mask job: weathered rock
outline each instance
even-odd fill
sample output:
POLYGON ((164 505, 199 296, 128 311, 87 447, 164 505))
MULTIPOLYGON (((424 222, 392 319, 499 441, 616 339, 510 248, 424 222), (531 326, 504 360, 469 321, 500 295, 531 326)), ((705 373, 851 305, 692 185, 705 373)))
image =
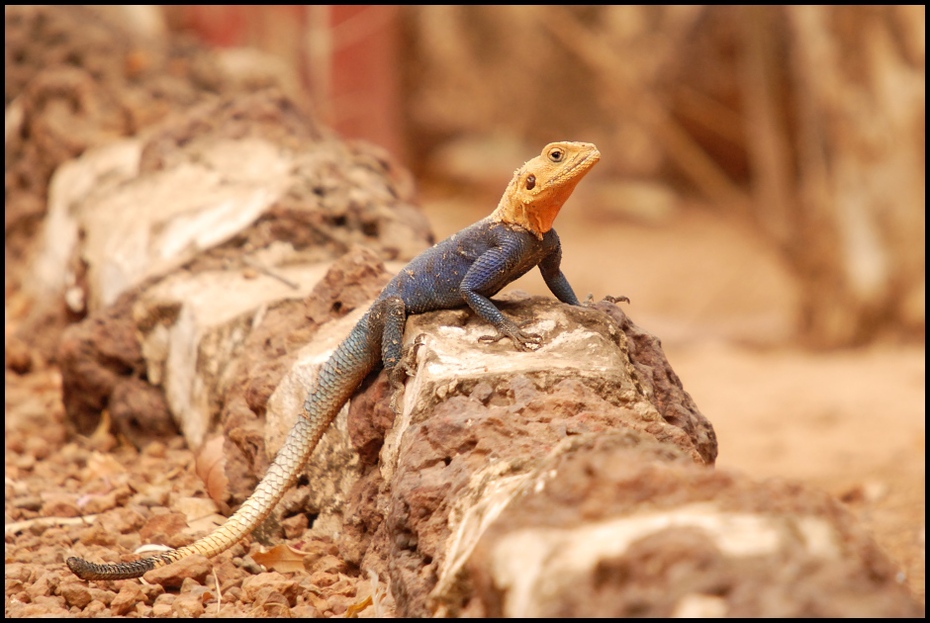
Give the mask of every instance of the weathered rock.
MULTIPOLYGON (((537 352, 519 353, 506 341, 484 346, 477 339, 492 329, 467 310, 448 310, 409 318, 405 337, 413 374, 402 396, 394 396, 384 376, 374 376, 339 415, 306 466, 311 485, 300 499, 301 509, 285 503, 270 523, 279 521, 281 512, 308 512, 315 516, 314 533, 339 535, 345 558, 388 576, 400 611, 415 615, 462 610, 469 596, 468 564, 478 540, 544 461, 565 451, 567 441, 578 436, 610 434, 618 430, 638 431, 701 464, 712 464, 717 452, 712 428, 680 386, 654 338, 636 328, 616 305, 605 302, 586 308, 515 295, 500 304, 507 314, 547 337, 537 352), (396 419, 391 404, 400 407, 396 419)), ((297 416, 318 368, 357 321, 388 276, 373 253, 360 251, 344 256, 319 278, 305 301, 270 302, 258 313, 252 306, 261 297, 226 272, 174 273, 132 294, 132 323, 148 378, 165 386, 169 404, 178 404, 170 378, 194 379, 205 404, 224 413, 228 474, 233 500, 246 497, 297 416), (195 350, 201 365, 179 365, 176 353, 195 350), (204 318, 216 328, 191 331, 204 318)), ((196 393, 184 388, 188 409, 203 414, 211 410, 189 400, 196 393)), ((202 418, 199 431, 205 432, 210 420, 202 418)))
POLYGON ((667 382, 669 368, 656 341, 649 342, 613 303, 605 302, 593 308, 568 306, 549 299, 529 299, 516 295, 501 303, 501 308, 518 322, 531 322, 526 329, 545 335, 545 344, 535 352, 519 353, 506 341, 486 346, 477 339, 493 330, 468 310, 448 310, 409 318, 404 340, 416 359, 416 373, 408 380, 399 412, 383 443, 377 477, 368 472, 349 495, 350 505, 346 509, 347 555, 363 566, 389 572, 399 611, 414 617, 435 613, 439 604, 463 598, 460 578, 479 538, 520 490, 543 461, 564 451, 566 441, 578 435, 605 435, 624 430, 639 431, 700 464, 712 464, 717 449, 711 426, 679 387, 667 382), (668 422, 657 409, 658 393, 667 412, 675 413, 689 428, 668 422), (630 335, 640 340, 635 349, 630 335), (616 311, 605 314, 604 305, 616 311))
POLYGON ((146 597, 138 583, 134 583, 126 582, 120 587, 119 592, 110 604, 111 610, 114 615, 121 616, 135 610, 138 604, 146 602, 146 597))
MULTIPOLYGON (((238 376, 232 384, 224 412, 224 432, 231 443, 226 446, 228 457, 242 452, 241 465, 246 466, 252 476, 263 473, 299 414, 319 367, 355 324, 390 276, 374 254, 359 247, 334 263, 304 302, 296 306, 279 306, 269 312, 251 334, 244 349, 238 376)), ((358 458, 346 435, 346 409, 342 409, 331 428, 338 432, 326 433, 306 466, 309 481, 314 485, 308 490, 310 509, 340 510, 343 493, 357 477, 358 458)), ((241 501, 251 493, 251 488, 239 487, 233 491, 233 498, 241 501)), ((341 518, 329 524, 328 532, 337 531, 341 518)))
POLYGON ((641 383, 648 389, 650 399, 665 421, 686 433, 705 462, 712 465, 716 459, 718 450, 716 437, 712 425, 699 411, 691 396, 685 391, 680 380, 665 357, 659 338, 636 326, 620 307, 606 300, 594 304, 592 307, 608 315, 626 336, 631 364, 636 368, 641 383))
MULTIPOLYGON (((445 615, 538 616, 654 615, 849 616, 861 611, 879 616, 919 614, 920 610, 900 584, 894 567, 841 506, 824 494, 790 483, 757 483, 739 475, 710 469, 717 450, 713 429, 684 390, 664 356, 657 339, 635 326, 617 305, 605 301, 580 309, 543 299, 522 300, 518 295, 500 304, 505 313, 546 336, 546 344, 534 353, 518 353, 503 343, 482 346, 476 339, 491 329, 466 310, 448 310, 409 318, 405 339, 416 362, 393 425, 353 421, 367 417, 367 410, 350 410, 349 429, 364 452, 360 478, 346 495, 341 550, 349 561, 388 575, 399 613, 409 616, 445 615), (380 430, 387 430, 378 463, 370 458, 380 430)), ((353 400, 353 407, 377 394, 384 404, 386 387, 375 383, 353 400)))
MULTIPOLYGON (((125 165, 135 166, 139 158, 126 158, 126 149, 107 149, 116 141, 143 134, 176 112, 223 99, 250 99, 256 91, 290 82, 269 69, 274 63, 255 63, 245 76, 219 54, 185 37, 179 38, 151 26, 160 20, 157 7, 19 6, 5 10, 6 77, 5 246, 7 296, 14 292, 30 301, 26 317, 17 330, 44 358, 53 358, 62 329, 77 319, 61 299, 61 288, 76 285, 62 281, 62 271, 49 273, 32 265, 40 240, 50 228, 55 242, 73 240, 74 229, 66 227, 68 219, 48 218, 49 182, 58 167, 98 147, 110 157, 93 159, 115 177, 126 174, 125 165), (147 29, 137 18, 142 14, 148 14, 147 29), (56 284, 57 291, 47 290, 50 283, 56 284)), ((64 176, 80 185, 80 193, 91 192, 105 170, 99 169, 95 175, 64 176)), ((50 251, 58 265, 69 258, 70 242, 50 251)), ((59 200, 72 193, 56 184, 52 192, 59 200)), ((236 120, 214 115, 215 120, 238 130, 236 120)), ((72 309, 80 307, 81 298, 69 298, 72 309)), ((297 132, 292 140, 302 140, 303 134, 297 132)), ((130 150, 139 150, 130 140, 130 150)))
POLYGON ((588 435, 569 440, 564 451, 545 459, 480 540, 454 591, 434 595, 433 607, 443 614, 532 617, 639 616, 789 617, 918 616, 920 611, 898 579, 894 567, 842 506, 825 494, 789 482, 755 482, 737 474, 698 467, 678 450, 630 431, 603 436, 588 435))
MULTIPOLYGON (((432 241, 424 220, 414 206, 404 177, 379 150, 360 144, 349 146, 321 130, 278 93, 266 91, 248 97, 211 103, 189 111, 147 135, 93 150, 59 168, 52 183, 45 249, 36 263, 34 288, 57 295, 77 313, 91 312, 87 320, 67 330, 59 350, 68 412, 78 431, 89 434, 106 406, 120 430, 136 443, 173 433, 172 416, 191 447, 200 446, 213 422, 236 396, 230 385, 242 379, 237 367, 249 334, 279 305, 296 304, 309 295, 331 261, 359 242, 386 259, 409 259, 432 241), (161 388, 164 402, 151 395, 139 400, 140 381, 161 388)), ((247 434, 236 445, 248 472, 265 465, 256 464, 247 434)), ((287 348, 252 357, 247 363, 266 367, 291 351, 287 348)), ((250 407, 245 418, 253 428, 262 424, 250 407)), ((325 321, 342 313, 339 308, 326 308, 325 321)), ((295 314, 288 323, 308 333, 295 314)))
POLYGON ((361 144, 351 147, 319 129, 278 92, 264 91, 254 95, 203 105, 149 132, 147 136, 127 139, 91 151, 59 167, 51 182, 44 250, 36 260, 35 287, 62 295, 74 312, 95 311, 113 303, 120 294, 151 278, 160 278, 183 267, 194 272, 222 269, 269 273, 287 286, 289 276, 276 273, 276 266, 331 260, 356 242, 376 249, 384 259, 410 258, 422 249, 429 234, 424 220, 411 204, 409 192, 383 152, 361 144))
POLYGON ((190 579, 202 585, 206 578, 210 574, 212 566, 207 557, 196 554, 183 559, 175 564, 164 566, 148 571, 144 576, 147 581, 168 588, 176 588, 181 586, 186 580, 190 579))
POLYGON ((272 572, 246 578, 242 584, 242 589, 246 599, 258 602, 257 606, 268 600, 270 595, 275 594, 283 597, 285 606, 294 606, 299 590, 299 579, 290 574, 286 575, 272 572))

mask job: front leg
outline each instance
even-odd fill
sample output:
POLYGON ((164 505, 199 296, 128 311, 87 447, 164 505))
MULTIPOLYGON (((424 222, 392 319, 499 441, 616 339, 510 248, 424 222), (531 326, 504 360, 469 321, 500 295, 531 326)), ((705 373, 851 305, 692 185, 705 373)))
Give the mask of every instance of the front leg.
POLYGON ((578 306, 580 303, 573 289, 560 269, 562 255, 560 241, 555 231, 551 230, 547 235, 548 241, 551 245, 551 250, 539 264, 539 270, 549 290, 561 301, 568 304, 578 306))
POLYGON ((479 292, 491 290, 495 292, 518 276, 514 273, 521 250, 517 245, 513 249, 496 247, 483 254, 472 264, 458 288, 463 299, 475 313, 494 326, 499 334, 495 336, 484 336, 478 339, 483 342, 495 342, 505 337, 510 339, 518 350, 529 351, 539 347, 542 343, 542 338, 539 334, 525 332, 516 324, 504 316, 491 300, 479 292))

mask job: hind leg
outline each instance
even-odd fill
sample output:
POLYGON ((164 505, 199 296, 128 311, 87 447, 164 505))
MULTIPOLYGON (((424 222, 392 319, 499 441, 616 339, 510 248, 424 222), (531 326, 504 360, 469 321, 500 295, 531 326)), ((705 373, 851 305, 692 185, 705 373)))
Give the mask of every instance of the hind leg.
POLYGON ((381 325, 381 357, 384 368, 389 374, 392 386, 396 389, 401 382, 405 372, 399 364, 402 357, 403 334, 406 320, 406 308, 403 301, 400 297, 394 296, 379 300, 372 308, 372 320, 381 325))

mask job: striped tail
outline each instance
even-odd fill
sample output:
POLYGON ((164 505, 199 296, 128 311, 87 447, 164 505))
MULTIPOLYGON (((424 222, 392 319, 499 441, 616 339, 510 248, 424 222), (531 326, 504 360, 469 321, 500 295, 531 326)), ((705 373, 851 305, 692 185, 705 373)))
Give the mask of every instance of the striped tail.
POLYGON ((318 376, 316 391, 309 393, 304 405, 304 411, 290 431, 277 455, 253 493, 225 523, 207 536, 187 546, 158 555, 130 562, 107 564, 98 564, 76 557, 67 558, 67 566, 77 575, 86 580, 114 580, 140 577, 150 570, 170 564, 194 554, 211 557, 226 550, 247 536, 265 520, 286 492, 296 481, 304 465, 336 415, 380 359, 381 331, 375 335, 369 329, 369 314, 366 314, 323 365, 318 376))

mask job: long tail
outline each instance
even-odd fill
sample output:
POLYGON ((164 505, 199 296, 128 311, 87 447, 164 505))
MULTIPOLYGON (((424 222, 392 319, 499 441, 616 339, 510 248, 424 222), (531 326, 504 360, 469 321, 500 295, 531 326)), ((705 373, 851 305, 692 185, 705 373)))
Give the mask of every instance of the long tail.
POLYGON ((226 550, 247 536, 265 520, 285 493, 295 482, 305 463, 338 412, 380 359, 380 334, 373 335, 369 325, 367 313, 323 365, 318 378, 316 391, 310 393, 305 401, 304 409, 263 478, 253 493, 227 521, 212 533, 190 545, 155 556, 130 562, 107 564, 98 564, 76 557, 67 558, 67 565, 78 576, 87 580, 113 580, 140 577, 148 571, 177 561, 194 554, 211 557, 226 550))

